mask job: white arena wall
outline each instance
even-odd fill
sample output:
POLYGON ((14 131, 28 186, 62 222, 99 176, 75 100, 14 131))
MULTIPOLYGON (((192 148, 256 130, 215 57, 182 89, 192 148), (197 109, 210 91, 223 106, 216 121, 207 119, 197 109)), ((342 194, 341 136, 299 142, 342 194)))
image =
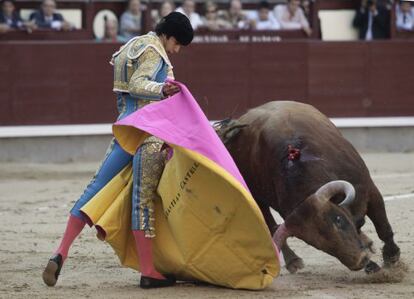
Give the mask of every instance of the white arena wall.
MULTIPOLYGON (((51 163, 61 163, 87 161, 98 161, 102 159, 111 138, 111 124, 94 124, 92 125, 65 125, 43 126, 6 126, 0 127, 0 162, 51 163)), ((376 118, 335 118, 331 119, 344 135, 356 148, 360 152, 414 152, 414 117, 380 117, 376 118)))

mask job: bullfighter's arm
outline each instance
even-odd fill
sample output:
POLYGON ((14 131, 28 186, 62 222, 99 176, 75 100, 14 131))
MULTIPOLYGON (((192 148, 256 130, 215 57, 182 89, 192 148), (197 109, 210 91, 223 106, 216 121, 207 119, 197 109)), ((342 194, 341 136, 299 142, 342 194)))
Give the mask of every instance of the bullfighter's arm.
POLYGON ((163 60, 159 53, 153 48, 150 47, 144 51, 138 59, 138 67, 132 75, 128 84, 128 90, 131 95, 142 99, 157 100, 161 99, 163 97, 162 90, 164 83, 160 83, 155 81, 155 77, 161 68, 163 64, 163 60))

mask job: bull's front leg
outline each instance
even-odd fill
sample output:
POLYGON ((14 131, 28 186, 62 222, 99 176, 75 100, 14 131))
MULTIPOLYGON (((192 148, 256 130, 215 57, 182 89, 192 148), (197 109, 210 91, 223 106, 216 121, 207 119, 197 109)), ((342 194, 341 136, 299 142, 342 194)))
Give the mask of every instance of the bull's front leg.
MULTIPOLYGON (((286 269, 293 274, 299 270, 304 268, 304 264, 303 259, 298 256, 288 245, 286 241, 284 240, 282 245, 276 243, 276 245, 282 247, 278 249, 282 252, 285 262, 286 269)), ((259 202, 259 207, 264 217, 271 234, 273 236, 279 227, 270 211, 270 207, 263 204, 262 206, 259 202)))
MULTIPOLYGON (((357 217, 355 224, 360 237, 360 239, 363 245, 364 249, 368 250, 371 253, 375 253, 374 243, 373 242, 365 233, 361 231, 362 226, 365 224, 365 213, 362 218, 357 217)), ((371 260, 369 260, 369 262, 365 265, 364 269, 367 274, 370 274, 375 273, 381 270, 381 267, 375 262, 371 260)), ((366 209, 362 207, 359 207, 359 210, 364 209, 366 209)))
POLYGON ((360 234, 360 238, 362 243, 367 250, 373 254, 376 253, 376 252, 373 241, 363 232, 362 231, 358 234, 360 234))
POLYGON ((303 259, 298 256, 288 245, 286 241, 285 243, 281 249, 283 256, 285 260, 287 270, 292 274, 296 273, 299 270, 304 268, 304 264, 303 259))
MULTIPOLYGON (((361 241, 364 247, 372 253, 375 253, 373 242, 366 234, 361 231, 360 234, 361 241)), ((367 263, 367 264, 364 269, 367 274, 370 274, 375 273, 381 270, 381 268, 378 264, 371 260, 367 263)))
POLYGON ((380 239, 384 242, 384 246, 382 252, 385 267, 391 265, 395 263, 399 260, 400 254, 400 250, 394 241, 394 235, 386 214, 384 201, 382 196, 376 187, 375 187, 369 199, 367 212, 367 216, 370 218, 374 225, 378 235, 380 239))

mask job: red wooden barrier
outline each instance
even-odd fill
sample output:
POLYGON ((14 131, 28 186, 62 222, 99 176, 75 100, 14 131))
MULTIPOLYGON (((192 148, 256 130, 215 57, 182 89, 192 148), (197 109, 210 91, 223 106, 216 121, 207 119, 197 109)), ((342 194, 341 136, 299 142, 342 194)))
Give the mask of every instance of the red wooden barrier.
MULTIPOLYGON (((412 84, 414 80, 414 61, 411 56, 414 51, 414 41, 342 42, 326 42, 301 40, 272 43, 233 43, 195 44, 183 49, 181 54, 172 58, 177 79, 186 83, 210 118, 217 119, 231 115, 237 116, 249 108, 269 100, 296 100, 311 103, 330 116, 393 116, 414 115, 412 84)), ((110 56, 120 46, 116 44, 100 44, 92 42, 2 42, 0 49, 0 125, 55 124, 92 123, 112 122, 116 116, 115 100, 112 90, 112 68, 108 63, 110 56)))

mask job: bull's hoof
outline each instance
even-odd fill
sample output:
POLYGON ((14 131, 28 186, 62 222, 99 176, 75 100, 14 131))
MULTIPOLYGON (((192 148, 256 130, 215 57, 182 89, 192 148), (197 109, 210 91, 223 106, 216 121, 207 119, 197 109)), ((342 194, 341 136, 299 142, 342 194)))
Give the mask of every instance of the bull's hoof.
POLYGON ((302 259, 298 257, 291 260, 286 264, 286 269, 292 274, 294 274, 299 270, 304 268, 304 263, 302 259))
POLYGON ((372 274, 377 272, 381 270, 381 267, 379 265, 372 261, 369 261, 367 265, 366 265, 364 270, 366 274, 372 274))
POLYGON ((382 251, 383 254, 384 266, 391 266, 397 262, 399 262, 398 261, 400 257, 400 250, 398 246, 394 243, 389 243, 391 244, 385 244, 382 251))

